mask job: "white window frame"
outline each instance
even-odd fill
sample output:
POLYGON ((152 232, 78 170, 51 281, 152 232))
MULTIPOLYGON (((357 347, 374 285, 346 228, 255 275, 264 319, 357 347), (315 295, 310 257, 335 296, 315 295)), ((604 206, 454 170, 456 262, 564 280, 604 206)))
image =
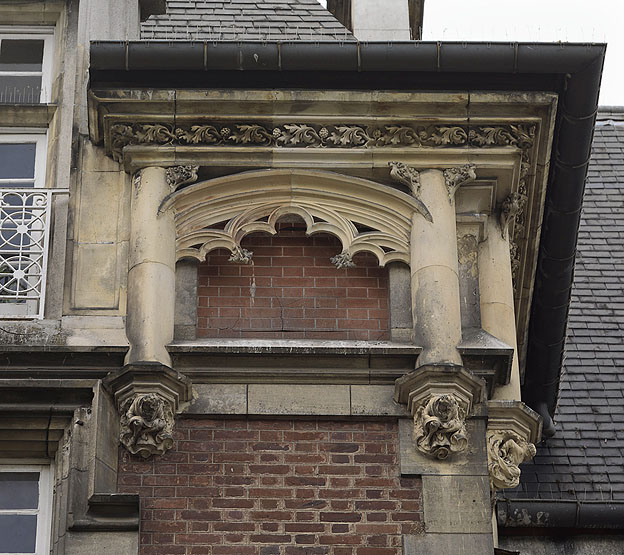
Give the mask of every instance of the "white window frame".
MULTIPOLYGON (((14 463, 6 464, 0 461, 0 473, 11 472, 39 472, 39 498, 38 509, 0 509, 0 514, 12 514, 37 515, 36 542, 34 555, 49 555, 52 523, 53 479, 53 464, 14 463)), ((16 554, 14 553, 10 554, 0 551, 0 555, 33 555, 33 553, 16 554)))
POLYGON ((0 144, 14 143, 16 144, 35 143, 35 164, 34 179, 23 178, 25 179, 0 178, 0 187, 5 183, 23 183, 27 184, 34 181, 33 188, 45 188, 47 153, 47 128, 37 128, 27 129, 21 128, 17 129, 13 128, 0 128, 0 144))
MULTIPOLYGON (((47 128, 20 129, 10 128, 0 128, 0 144, 13 143, 35 143, 35 164, 34 179, 22 179, 0 178, 0 189, 7 182, 15 185, 6 189, 14 191, 21 182, 25 184, 24 190, 29 190, 33 191, 46 189, 45 183, 47 164, 47 128), (33 187, 28 186, 29 182, 33 182, 33 187)), ((0 319, 40 319, 44 318, 45 298, 47 283, 47 271, 49 252, 50 216, 50 207, 48 207, 46 226, 43 232, 43 247, 42 272, 39 295, 38 299, 29 299, 14 303, 8 302, 0 303, 0 319)), ((52 201, 49 197, 48 204, 52 201)))
MULTIPOLYGON (((50 103, 54 57, 54 48, 55 28, 51 26, 12 26, 0 25, 0 44, 3 39, 13 39, 24 40, 43 39, 44 43, 41 77, 41 90, 39 104, 45 104, 50 103)), ((0 75, 27 76, 36 75, 40 72, 22 72, 0 71, 0 75)))

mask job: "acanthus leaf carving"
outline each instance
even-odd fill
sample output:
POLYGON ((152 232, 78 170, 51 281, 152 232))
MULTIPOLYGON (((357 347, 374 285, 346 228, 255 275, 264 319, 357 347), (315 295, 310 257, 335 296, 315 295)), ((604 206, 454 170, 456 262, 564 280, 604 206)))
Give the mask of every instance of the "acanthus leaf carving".
POLYGON ((420 198, 421 187, 420 180, 420 172, 413 167, 401 162, 391 161, 387 163, 390 168, 390 177, 394 180, 408 187, 414 197, 417 201, 418 212, 428 221, 432 223, 433 222, 433 218, 429 210, 420 198))
POLYGON ((518 487, 521 473, 519 465, 532 459, 536 453, 535 445, 529 442, 513 431, 512 430, 488 430, 487 439, 488 468, 490 477, 490 485, 492 490, 518 487))
POLYGON ((456 190, 462 185, 476 179, 476 168, 474 164, 465 164, 465 165, 445 169, 443 173, 449 196, 449 203, 453 201, 456 190))
POLYGON ((174 191, 181 186, 191 183, 197 180, 199 167, 196 165, 187 165, 183 166, 177 166, 166 168, 166 179, 168 186, 174 191))
POLYGON ((466 412, 454 394, 440 394, 430 396, 427 402, 416 410, 414 417, 414 438, 418 449, 425 454, 441 460, 446 459, 450 454, 463 452, 467 447, 468 443, 465 424, 466 412))
POLYGON ((126 399, 120 407, 121 418, 120 423, 120 441, 130 453, 139 455, 145 459, 153 455, 162 455, 173 446, 174 412, 170 402, 157 393, 139 393, 126 399))

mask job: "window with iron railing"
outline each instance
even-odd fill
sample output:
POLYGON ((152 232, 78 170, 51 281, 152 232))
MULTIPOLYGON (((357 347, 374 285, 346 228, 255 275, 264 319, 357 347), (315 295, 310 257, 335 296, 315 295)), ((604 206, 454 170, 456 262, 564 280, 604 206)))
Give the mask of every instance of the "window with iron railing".
POLYGON ((52 68, 53 56, 53 29, 44 27, 18 28, 0 26, 0 104, 35 104, 50 102, 52 68))
POLYGON ((41 132, 29 134, 0 134, 0 318, 43 318, 43 304, 46 278, 51 201, 53 190, 44 188, 46 144, 46 134, 41 132))

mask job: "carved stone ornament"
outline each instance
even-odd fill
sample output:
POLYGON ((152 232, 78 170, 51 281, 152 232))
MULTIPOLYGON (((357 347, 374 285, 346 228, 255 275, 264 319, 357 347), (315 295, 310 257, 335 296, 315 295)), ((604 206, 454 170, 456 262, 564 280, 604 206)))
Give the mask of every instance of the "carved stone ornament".
POLYGON ((331 263, 334 264, 337 269, 343 269, 355 267, 356 265, 352 258, 351 254, 347 252, 343 252, 335 256, 330 259, 331 263))
POLYGON ((185 166, 180 166, 170 167, 166 169, 166 177, 167 183, 174 192, 180 186, 192 183, 197 180, 199 167, 196 165, 187 165, 185 166))
POLYGON ((245 249, 239 246, 234 246, 232 249, 232 253, 228 260, 230 262, 241 264, 249 264, 252 260, 253 252, 245 249))
POLYGON ((390 168, 390 176, 393 180, 406 186, 409 188, 418 205, 418 212, 428 221, 432 223, 433 219, 431 214, 420 198, 420 190, 421 186, 420 181, 420 172, 413 167, 401 162, 394 162, 392 161, 387 163, 390 168))
POLYGON ((465 421, 466 415, 457 398, 452 394, 432 395, 425 405, 418 408, 414 417, 414 438, 417 448, 422 452, 441 460, 445 459, 452 453, 462 453, 467 447, 468 443, 466 435, 465 421))
POLYGON ((501 231, 503 239, 507 238, 509 228, 512 222, 514 222, 523 209, 526 202, 526 197, 517 192, 512 192, 503 202, 501 207, 500 218, 501 231))
POLYGON ((449 203, 453 201, 456 190, 462 185, 476 179, 476 168, 474 164, 466 164, 462 166, 450 168, 444 170, 443 173, 449 196, 449 203))
POLYGON ((534 444, 528 442, 515 432, 508 430, 488 430, 487 439, 488 468, 490 477, 490 485, 492 490, 518 487, 521 472, 519 466, 523 462, 531 460, 536 455, 536 449, 534 444))
POLYGON ((125 400, 120 409, 121 414, 120 427, 120 440, 130 453, 139 455, 145 458, 155 455, 162 455, 173 446, 174 413, 171 404, 160 395, 153 393, 137 394, 125 400))

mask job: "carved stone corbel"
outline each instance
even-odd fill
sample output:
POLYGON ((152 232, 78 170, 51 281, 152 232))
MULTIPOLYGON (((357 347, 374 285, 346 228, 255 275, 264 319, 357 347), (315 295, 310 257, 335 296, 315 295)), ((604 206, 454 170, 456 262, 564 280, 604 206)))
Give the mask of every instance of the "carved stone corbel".
POLYGON ((518 486, 521 473, 519 465, 532 459, 536 453, 535 443, 540 439, 542 422, 541 417, 521 401, 503 400, 488 401, 488 425, 486 434, 487 440, 488 467, 490 478, 490 486, 492 491, 514 487, 518 486))
POLYGON ((449 203, 453 201, 456 190, 462 185, 470 182, 476 179, 476 166, 473 164, 467 164, 458 167, 446 168, 443 173, 449 196, 449 203))
POLYGON ((501 231, 503 239, 507 238, 510 225, 515 221, 517 217, 522 211, 527 200, 525 196, 517 192, 512 192, 503 202, 502 204, 499 218, 501 227, 501 231))
POLYGON ((181 186, 192 183, 197 180, 198 174, 199 166, 195 165, 187 165, 183 166, 177 166, 166 168, 166 179, 168 184, 172 191, 174 191, 181 186))
POLYGON ((390 177, 395 181, 408 187, 411 192, 413 197, 416 199, 418 212, 428 221, 432 223, 433 221, 432 215, 426 206, 422 201, 420 197, 421 186, 420 181, 420 172, 413 167, 401 162, 395 161, 391 161, 387 163, 390 168, 390 177))
POLYGON ((414 442, 419 451, 431 457, 443 460, 453 454, 463 453, 468 446, 465 422, 475 406, 483 400, 485 391, 485 381, 475 377, 459 367, 449 366, 424 366, 398 379, 395 384, 395 402, 406 403, 414 419, 414 442))
POLYGON ((104 385, 113 396, 120 418, 120 443, 131 453, 146 458, 155 455, 162 455, 173 446, 173 430, 175 423, 175 415, 182 404, 191 399, 191 383, 188 378, 158 363, 136 363, 127 365, 120 371, 106 377, 103 381, 104 385))
POLYGON ((162 455, 173 446, 174 413, 170 402, 161 395, 155 393, 137 394, 127 398, 120 407, 121 418, 120 423, 120 441, 130 453, 139 455, 144 458, 148 458, 153 455, 162 455))

